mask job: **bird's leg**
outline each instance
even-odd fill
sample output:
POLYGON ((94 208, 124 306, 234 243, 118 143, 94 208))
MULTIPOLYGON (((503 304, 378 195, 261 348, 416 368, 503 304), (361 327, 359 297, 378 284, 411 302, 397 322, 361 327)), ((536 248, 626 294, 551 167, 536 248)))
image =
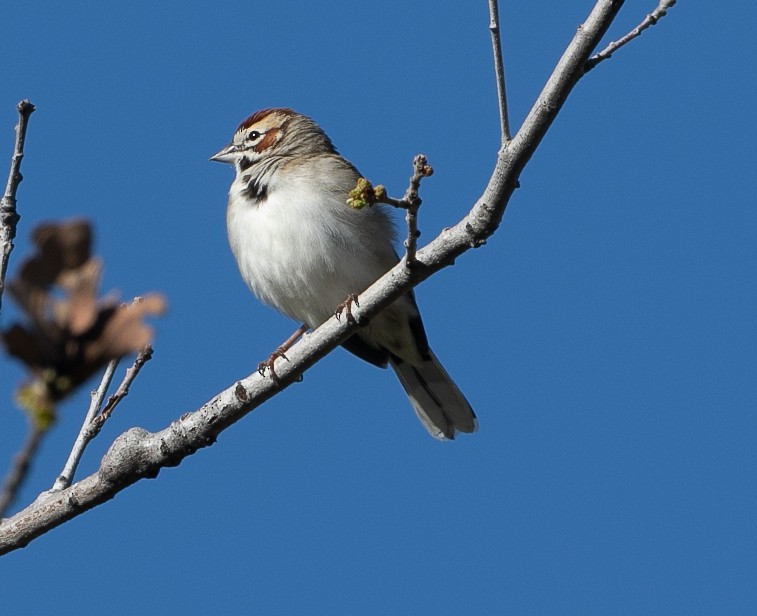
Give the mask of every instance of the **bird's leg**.
POLYGON ((351 307, 353 303, 359 307, 358 298, 358 294, 350 294, 343 303, 339 304, 336 309, 334 315, 339 320, 341 320, 342 311, 345 313, 346 319, 349 324, 356 324, 357 322, 352 314, 351 307))
POLYGON ((302 335, 310 328, 304 323, 275 350, 271 354, 265 361, 259 363, 257 369, 261 376, 265 376, 266 368, 271 378, 275 385, 280 386, 280 380, 274 369, 274 363, 277 358, 282 358, 289 361, 285 354, 302 335))

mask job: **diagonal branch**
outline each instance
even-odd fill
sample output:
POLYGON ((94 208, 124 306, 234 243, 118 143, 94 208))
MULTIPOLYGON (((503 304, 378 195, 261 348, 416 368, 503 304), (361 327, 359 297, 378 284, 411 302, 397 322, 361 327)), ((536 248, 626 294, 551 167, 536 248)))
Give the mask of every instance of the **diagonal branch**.
POLYGON ((5 278, 10 255, 13 248, 13 241, 16 235, 16 227, 20 218, 16 209, 16 194, 18 186, 23 178, 20 172, 20 166, 23 155, 26 132, 29 117, 36 107, 27 100, 22 100, 17 105, 19 119, 15 129, 16 134, 14 148, 9 175, 4 194, 0 203, 0 308, 5 285, 5 278))
POLYGON ((31 463, 35 456, 43 437, 47 430, 38 422, 31 421, 29 424, 29 431, 25 442, 21 450, 16 455, 13 460, 11 468, 5 478, 0 496, 0 518, 2 518, 15 500, 18 492, 25 480, 31 463))
POLYGON ((123 378, 117 389, 108 399, 100 414, 94 419, 92 428, 93 432, 93 437, 97 435, 106 421, 109 419, 115 408, 128 394, 132 384, 145 364, 152 358, 153 352, 153 348, 148 345, 139 351, 135 360, 131 367, 127 369, 123 378))
POLYGON ((654 25, 663 17, 667 14, 667 10, 671 8, 676 4, 676 0, 660 0, 658 6, 649 14, 645 18, 642 22, 628 33, 616 41, 611 42, 606 48, 593 56, 587 61, 586 70, 590 70, 603 61, 610 58, 614 52, 627 44, 634 39, 641 35, 643 31, 654 25))
MULTIPOLYGON (((221 392, 197 410, 183 415, 163 430, 153 433, 134 427, 118 437, 103 458, 98 471, 61 491, 43 494, 25 509, 0 524, 0 555, 22 547, 35 538, 113 497, 120 491, 142 479, 155 477, 162 468, 176 465, 199 449, 211 445, 221 432, 297 380, 301 374, 353 333, 358 325, 348 320, 330 319, 287 351, 288 360, 278 368, 279 386, 255 372, 221 392)), ((452 264, 455 258, 474 247, 482 245, 497 228, 523 168, 531 157, 574 86, 585 73, 585 64, 623 4, 618 0, 598 0, 587 19, 579 28, 517 134, 498 151, 496 166, 483 194, 459 223, 446 230, 417 252, 417 265, 411 268, 398 264, 361 295, 356 315, 357 323, 370 317, 434 273, 452 264)))

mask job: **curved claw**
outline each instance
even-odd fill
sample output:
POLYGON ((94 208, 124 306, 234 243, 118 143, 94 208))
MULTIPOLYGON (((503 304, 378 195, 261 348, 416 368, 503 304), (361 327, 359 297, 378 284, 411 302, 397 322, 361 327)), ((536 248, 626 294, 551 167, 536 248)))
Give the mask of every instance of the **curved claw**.
POLYGON ((355 306, 359 307, 358 296, 357 294, 350 294, 343 303, 339 304, 336 309, 334 315, 340 322, 342 313, 344 311, 346 319, 349 324, 356 324, 357 322, 352 314, 351 307, 354 302, 355 306))
POLYGON ((277 348, 267 359, 259 363, 257 369, 261 376, 264 376, 267 369, 271 378, 276 386, 280 386, 281 382, 274 368, 275 360, 278 358, 282 358, 289 361, 285 353, 287 349, 282 346, 277 348))
POLYGON ((288 358, 285 354, 300 337, 308 330, 307 324, 303 324, 283 343, 264 361, 259 363, 257 369, 260 375, 264 377, 266 370, 268 370, 272 380, 277 387, 281 387, 281 382, 274 368, 274 363, 277 358, 282 358, 289 362, 288 358))

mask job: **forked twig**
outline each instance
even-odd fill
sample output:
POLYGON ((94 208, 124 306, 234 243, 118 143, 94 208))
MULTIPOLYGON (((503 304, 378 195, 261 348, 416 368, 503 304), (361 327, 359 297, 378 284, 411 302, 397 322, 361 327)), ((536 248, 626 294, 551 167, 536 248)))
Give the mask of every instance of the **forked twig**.
POLYGON ((103 402, 119 361, 115 359, 108 363, 98 388, 91 393, 91 401, 83 423, 64 467, 54 483, 52 490, 61 490, 71 485, 77 467, 86 447, 97 435, 120 401, 128 395, 129 388, 143 366, 152 357, 153 349, 148 345, 139 352, 132 366, 127 369, 123 378, 115 393, 110 396, 103 408, 103 402))

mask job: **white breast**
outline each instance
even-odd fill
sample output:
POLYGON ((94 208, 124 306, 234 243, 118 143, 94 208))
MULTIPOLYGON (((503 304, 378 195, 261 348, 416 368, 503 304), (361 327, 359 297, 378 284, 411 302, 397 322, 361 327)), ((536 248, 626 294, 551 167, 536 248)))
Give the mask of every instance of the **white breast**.
POLYGON ((311 327, 315 327, 331 316, 336 308, 349 294, 362 292, 397 261, 391 242, 392 228, 386 213, 378 207, 353 210, 343 200, 302 178, 296 181, 289 180, 284 186, 271 185, 265 200, 255 204, 240 195, 243 185, 232 184, 227 213, 227 229, 229 241, 243 279, 259 299, 290 317, 311 327))

